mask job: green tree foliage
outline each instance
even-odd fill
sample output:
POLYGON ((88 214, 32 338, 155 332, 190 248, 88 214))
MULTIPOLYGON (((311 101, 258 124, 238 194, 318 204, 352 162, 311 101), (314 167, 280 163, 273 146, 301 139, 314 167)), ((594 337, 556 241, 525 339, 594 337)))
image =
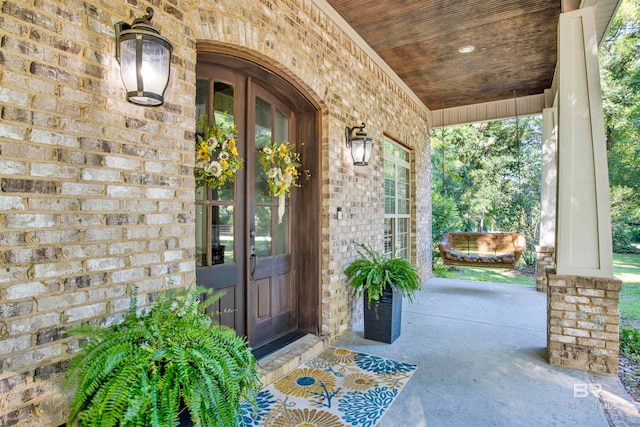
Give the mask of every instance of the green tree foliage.
POLYGON ((541 117, 522 118, 434 130, 432 140, 433 240, 437 243, 446 231, 518 231, 527 237, 529 253, 524 259, 533 263, 532 249, 538 239, 540 202, 541 146, 541 117))
MULTIPOLYGON (((539 239, 541 156, 541 117, 527 117, 518 119, 517 132, 514 119, 434 130, 432 141, 433 240, 437 243, 446 231, 518 231, 526 236, 528 248, 523 258, 529 263, 534 262, 533 246, 539 239)), ((600 49, 601 76, 611 191, 611 206, 614 252, 638 251, 631 243, 640 241, 640 128, 640 0, 624 0, 600 49)))
POLYGON ((613 186, 611 189, 611 217, 612 223, 613 245, 614 252, 621 253, 632 253, 638 251, 632 244, 638 241, 638 224, 640 224, 640 209, 638 209, 637 197, 638 193, 636 189, 623 186, 613 186))
POLYGON ((624 0, 600 49, 601 80, 602 84, 611 192, 613 241, 615 252, 631 252, 637 250, 630 243, 640 241, 640 168, 637 163, 640 158, 640 0, 624 0))

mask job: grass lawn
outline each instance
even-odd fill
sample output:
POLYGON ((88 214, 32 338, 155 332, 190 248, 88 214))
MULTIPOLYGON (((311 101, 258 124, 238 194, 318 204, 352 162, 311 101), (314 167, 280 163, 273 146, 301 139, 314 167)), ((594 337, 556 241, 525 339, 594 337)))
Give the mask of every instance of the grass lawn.
POLYGON ((620 312, 622 317, 640 320, 640 254, 614 254, 614 275, 624 283, 620 295, 620 312))
POLYGON ((477 267, 455 266, 455 268, 443 274, 439 274, 440 277, 463 280, 511 284, 526 286, 535 286, 535 278, 515 275, 512 269, 477 267))

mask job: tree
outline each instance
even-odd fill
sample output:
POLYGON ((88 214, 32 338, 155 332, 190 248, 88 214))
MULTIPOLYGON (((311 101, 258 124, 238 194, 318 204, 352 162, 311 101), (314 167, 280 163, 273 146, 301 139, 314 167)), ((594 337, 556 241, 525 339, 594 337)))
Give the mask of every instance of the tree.
MULTIPOLYGON (((432 143, 433 187, 433 238, 436 243, 446 231, 518 231, 524 234, 530 244, 530 251, 538 239, 539 217, 539 198, 541 159, 541 121, 539 116, 499 121, 434 130, 432 143)), ((535 256, 525 256, 530 261, 534 261, 535 256)))
POLYGON ((640 222, 638 218, 640 187, 640 169, 638 165, 640 154, 640 0, 624 0, 600 49, 601 79, 602 85, 611 193, 612 221, 614 252, 628 252, 636 250, 632 243, 640 240, 640 222))

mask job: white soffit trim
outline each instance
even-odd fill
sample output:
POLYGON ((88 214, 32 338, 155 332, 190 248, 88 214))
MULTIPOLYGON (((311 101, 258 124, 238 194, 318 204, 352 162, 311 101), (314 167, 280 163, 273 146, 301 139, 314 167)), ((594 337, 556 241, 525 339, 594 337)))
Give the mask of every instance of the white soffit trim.
POLYGON ((442 126, 452 126, 464 124, 482 122, 512 118, 516 116, 516 100, 517 102, 517 114, 519 117, 542 114, 545 104, 545 94, 537 94, 528 96, 518 97, 514 102, 513 98, 490 102, 450 108, 446 108, 432 111, 432 123, 434 128, 442 126))
POLYGON ((589 7, 594 7, 595 11, 594 15, 596 24, 596 32, 599 45, 600 44, 608 32, 612 22, 621 4, 622 0, 582 0, 580 6, 581 9, 589 7))
POLYGON ((429 115, 430 111, 423 102, 396 73, 366 42, 347 22, 326 0, 311 0, 318 8, 322 12, 341 30, 361 48, 365 54, 371 58, 373 62, 381 68, 391 79, 395 83, 421 108, 429 115))

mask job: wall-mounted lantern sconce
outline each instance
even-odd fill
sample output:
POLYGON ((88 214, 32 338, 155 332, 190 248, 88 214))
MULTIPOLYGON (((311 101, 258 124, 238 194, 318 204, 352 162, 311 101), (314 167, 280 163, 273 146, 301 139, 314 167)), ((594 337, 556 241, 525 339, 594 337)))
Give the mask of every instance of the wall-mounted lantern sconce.
POLYGON ((130 25, 122 21, 115 24, 116 42, 116 56, 121 68, 121 77, 127 93, 127 100, 135 104, 150 106, 159 106, 164 102, 163 96, 169 80, 172 45, 166 38, 162 37, 150 22, 154 14, 152 7, 147 7, 147 13, 144 17, 135 19, 130 25))
POLYGON ((353 164, 357 166, 367 166, 371 154, 372 138, 367 137, 367 133, 364 129, 366 125, 363 122, 362 125, 353 127, 352 128, 346 127, 345 131, 346 139, 346 146, 350 148, 353 160, 353 164), (352 136, 354 130, 358 129, 354 136, 352 136))

